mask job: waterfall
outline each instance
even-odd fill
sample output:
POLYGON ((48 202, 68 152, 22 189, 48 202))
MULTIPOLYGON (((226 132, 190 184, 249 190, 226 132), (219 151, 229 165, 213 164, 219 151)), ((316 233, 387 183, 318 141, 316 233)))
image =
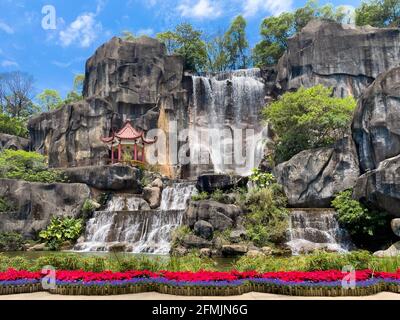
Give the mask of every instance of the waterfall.
POLYGON ((261 117, 260 113, 265 104, 265 86, 259 69, 255 68, 214 74, 207 74, 200 76, 193 76, 193 97, 191 115, 191 127, 189 141, 191 161, 192 176, 196 176, 205 171, 213 171, 217 173, 233 173, 241 175, 248 175, 253 167, 257 167, 263 158, 265 142, 268 138, 268 128, 261 125, 261 117))
POLYGON ((156 210, 142 209, 144 200, 134 195, 116 195, 107 203, 105 211, 101 211, 95 212, 93 217, 87 223, 85 233, 85 241, 76 245, 74 250, 83 251, 107 251, 113 246, 117 244, 124 244, 126 252, 141 253, 168 254, 170 249, 170 241, 173 230, 181 224, 184 212, 187 208, 190 197, 195 191, 195 185, 192 183, 175 183, 163 189, 160 208, 156 210))
POLYGON ((331 209, 291 209, 289 233, 290 240, 287 244, 291 249, 293 254, 297 254, 312 251, 319 248, 324 249, 329 251, 344 252, 353 248, 353 245, 348 234, 344 229, 340 228, 339 224, 336 218, 336 212, 331 209))

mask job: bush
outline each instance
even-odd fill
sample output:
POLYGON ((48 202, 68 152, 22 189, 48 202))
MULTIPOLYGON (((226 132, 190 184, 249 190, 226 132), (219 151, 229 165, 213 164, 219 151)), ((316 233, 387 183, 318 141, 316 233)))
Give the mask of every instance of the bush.
POLYGON ((248 237, 255 245, 260 247, 274 243, 279 243, 285 240, 288 227, 288 221, 289 215, 286 206, 287 199, 282 190, 281 186, 277 184, 272 184, 266 188, 261 188, 251 189, 248 194, 245 203, 245 207, 250 211, 246 217, 245 225, 248 237))
POLYGON ((28 130, 26 125, 24 121, 18 118, 11 117, 7 115, 3 114, 0 114, 0 132, 3 133, 22 137, 27 138, 28 136, 28 130))
POLYGON ((336 210, 338 214, 338 220, 341 225, 351 233, 349 234, 358 236, 363 235, 374 236, 375 232, 381 227, 385 226, 387 222, 387 214, 373 210, 370 210, 364 206, 359 201, 352 199, 352 190, 347 190, 338 194, 332 202, 332 205, 336 210))
POLYGON ((290 92, 286 93, 278 100, 265 107, 263 111, 264 118, 271 123, 278 137, 275 154, 275 159, 278 163, 288 160, 294 155, 303 150, 313 148, 331 145, 338 139, 342 137, 348 130, 356 104, 356 102, 353 97, 337 98, 332 96, 332 90, 321 85, 310 88, 306 88, 302 87, 295 92, 290 92))
POLYGON ((94 204, 92 200, 90 199, 86 199, 83 205, 81 210, 82 216, 85 220, 86 219, 91 216, 91 215, 95 210, 96 209, 94 204))
POLYGON ((19 251, 23 249, 23 243, 24 243, 22 235, 18 233, 12 232, 6 233, 8 232, 4 233, 0 233, 0 251, 19 251))
POLYGON ((38 153, 34 152, 28 152, 20 150, 17 151, 13 150, 3 150, 0 154, 0 178, 17 179, 33 182, 43 182, 45 183, 62 182, 66 181, 64 175, 61 171, 57 170, 48 169, 47 166, 45 157, 38 153))
POLYGON ((208 193, 203 191, 204 192, 202 192, 192 195, 191 200, 194 201, 198 201, 205 200, 209 199, 209 195, 208 193))
POLYGON ((249 180, 255 184, 257 188, 265 188, 277 182, 273 174, 267 172, 263 172, 259 169, 257 168, 252 170, 252 174, 249 176, 249 180))
POLYGON ((62 243, 68 241, 73 242, 79 237, 83 230, 83 221, 80 219, 69 218, 67 217, 63 218, 57 217, 53 217, 48 227, 44 230, 39 233, 39 237, 45 241, 48 246, 51 250, 58 250, 62 243))
POLYGON ((14 204, 7 199, 3 197, 0 197, 0 213, 3 212, 8 212, 15 211, 16 209, 14 204))
POLYGON ((176 247, 182 244, 181 243, 181 242, 184 237, 192 232, 189 226, 184 225, 177 227, 173 232, 171 238, 171 247, 175 248, 176 247))
POLYGON ((215 201, 222 203, 224 203, 226 202, 226 198, 224 192, 222 190, 218 189, 211 194, 210 198, 215 201))

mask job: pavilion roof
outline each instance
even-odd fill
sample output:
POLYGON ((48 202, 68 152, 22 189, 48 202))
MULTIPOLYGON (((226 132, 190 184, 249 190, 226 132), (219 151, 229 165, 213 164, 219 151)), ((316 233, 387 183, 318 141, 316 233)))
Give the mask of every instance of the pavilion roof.
POLYGON ((127 120, 119 131, 113 134, 111 137, 105 137, 100 139, 105 143, 109 143, 113 141, 117 138, 121 140, 135 140, 140 138, 146 143, 153 143, 156 141, 147 141, 144 137, 144 131, 135 129, 132 125, 130 120, 127 120))

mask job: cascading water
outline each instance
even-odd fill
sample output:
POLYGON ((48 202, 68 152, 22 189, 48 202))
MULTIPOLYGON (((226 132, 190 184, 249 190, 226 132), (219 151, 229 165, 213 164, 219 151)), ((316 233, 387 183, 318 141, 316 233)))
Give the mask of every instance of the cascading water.
POLYGON ((316 249, 325 249, 329 251, 344 252, 352 249, 353 245, 348 234, 344 229, 340 228, 339 224, 336 218, 336 212, 331 209, 291 209, 289 232, 290 240, 287 244, 295 255, 312 251, 316 249))
POLYGON ((93 218, 88 221, 85 233, 85 241, 76 245, 75 249, 81 251, 108 251, 110 247, 116 244, 124 244, 126 251, 136 253, 143 253, 166 254, 170 251, 170 240, 173 230, 181 224, 184 212, 187 207, 191 195, 195 192, 195 188, 194 184, 186 183, 176 183, 163 189, 161 204, 159 210, 147 210, 139 209, 138 203, 144 200, 131 195, 122 195, 113 197, 107 205, 107 211, 103 211, 95 212, 93 218))
POLYGON ((193 98, 191 116, 191 128, 189 141, 191 157, 192 176, 196 176, 205 171, 213 171, 217 173, 233 173, 241 175, 248 175, 253 167, 257 167, 263 158, 265 142, 268 138, 268 127, 262 127, 260 113, 265 104, 265 86, 259 69, 255 68, 202 76, 193 76, 193 98))

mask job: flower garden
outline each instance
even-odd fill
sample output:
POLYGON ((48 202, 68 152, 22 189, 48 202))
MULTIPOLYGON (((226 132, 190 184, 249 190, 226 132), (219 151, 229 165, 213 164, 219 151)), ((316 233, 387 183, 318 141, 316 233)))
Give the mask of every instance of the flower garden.
MULTIPOLYGON (((355 286, 347 288, 341 284, 346 274, 338 270, 333 270, 302 272, 296 271, 258 273, 254 271, 241 272, 233 270, 228 272, 210 271, 201 270, 196 272, 185 271, 181 272, 160 271, 154 272, 148 270, 119 272, 106 271, 100 272, 91 272, 79 270, 56 271, 55 286, 47 290, 53 294, 76 295, 107 295, 149 292, 154 291, 167 294, 198 296, 217 296, 237 295, 253 291, 257 292, 304 296, 350 296, 375 294, 382 291, 400 293, 400 269, 396 272, 374 272, 370 270, 359 270, 355 272, 355 286)), ((32 293, 46 290, 42 284, 47 282, 47 273, 9 269, 0 273, 0 294, 32 293)))

